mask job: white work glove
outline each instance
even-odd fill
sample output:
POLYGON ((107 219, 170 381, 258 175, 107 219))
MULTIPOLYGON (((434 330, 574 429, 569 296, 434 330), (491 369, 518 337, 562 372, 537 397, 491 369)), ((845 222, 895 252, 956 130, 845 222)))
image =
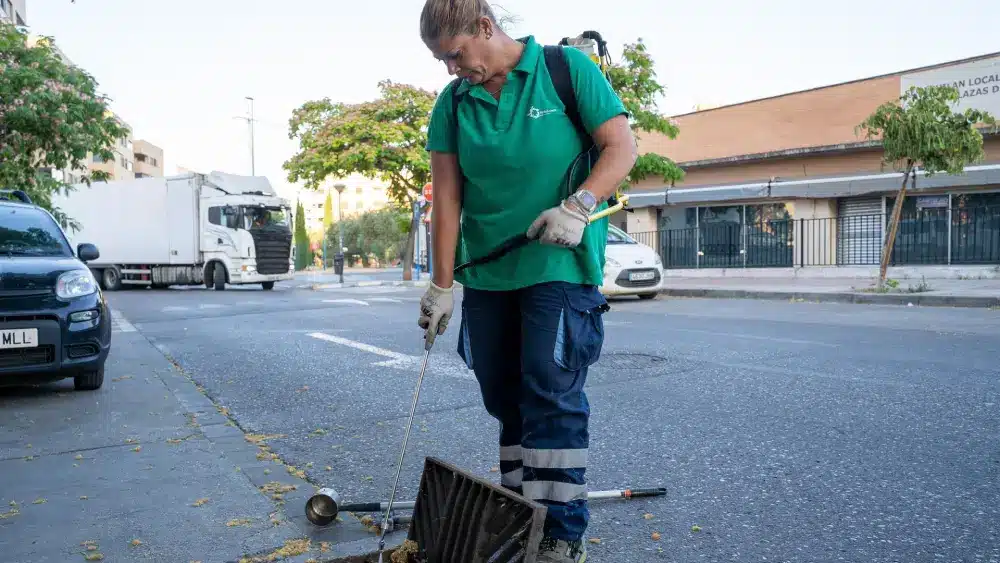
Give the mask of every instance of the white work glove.
POLYGON ((454 306, 453 297, 453 287, 442 288, 431 282, 428 287, 420 302, 420 315, 418 321, 418 325, 425 330, 425 346, 429 349, 437 335, 443 334, 452 315, 454 306))
POLYGON ((531 239, 539 238, 540 243, 561 246, 569 248, 576 247, 581 241, 584 230, 589 223, 589 217, 585 210, 574 202, 569 200, 564 200, 560 204, 541 213, 528 229, 527 236, 531 239))

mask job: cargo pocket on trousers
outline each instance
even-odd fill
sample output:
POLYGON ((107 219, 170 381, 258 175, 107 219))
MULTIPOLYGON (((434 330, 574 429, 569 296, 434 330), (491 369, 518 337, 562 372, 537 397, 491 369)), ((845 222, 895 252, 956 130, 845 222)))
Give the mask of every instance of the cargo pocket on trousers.
POLYGON ((463 302, 461 309, 461 317, 459 325, 459 329, 457 351, 459 355, 465 363, 468 369, 473 369, 473 360, 471 348, 471 341, 469 337, 469 333, 467 316, 468 316, 463 302))
POLYGON ((604 338, 603 314, 610 309, 606 301, 597 288, 589 288, 582 290, 565 290, 564 295, 564 305, 560 315, 554 351, 554 360, 559 367, 569 371, 576 371, 590 366, 599 359, 604 338))

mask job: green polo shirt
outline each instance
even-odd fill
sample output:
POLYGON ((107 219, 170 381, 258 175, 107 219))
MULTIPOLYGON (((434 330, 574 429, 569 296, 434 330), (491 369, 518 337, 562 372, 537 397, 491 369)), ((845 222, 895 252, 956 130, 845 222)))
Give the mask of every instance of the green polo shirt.
MULTIPOLYGON (((585 147, 562 104, 548 74, 541 46, 530 36, 520 40, 526 44, 521 60, 508 76, 498 102, 481 85, 471 86, 463 80, 457 88, 465 92, 457 111, 457 134, 452 112, 452 88, 450 83, 439 95, 430 118, 426 150, 457 154, 465 181, 461 227, 456 254, 456 265, 489 253, 507 239, 525 232, 541 212, 557 205, 580 185, 591 169, 585 158, 567 183, 568 168, 585 147)), ((569 249, 533 242, 495 261, 467 269, 456 276, 457 281, 467 287, 488 290, 513 290, 543 282, 558 281, 592 285, 602 284, 608 218, 587 225, 580 246, 569 249)), ((576 48, 564 47, 582 122, 590 133, 607 120, 628 112, 597 65, 586 54, 576 48)))

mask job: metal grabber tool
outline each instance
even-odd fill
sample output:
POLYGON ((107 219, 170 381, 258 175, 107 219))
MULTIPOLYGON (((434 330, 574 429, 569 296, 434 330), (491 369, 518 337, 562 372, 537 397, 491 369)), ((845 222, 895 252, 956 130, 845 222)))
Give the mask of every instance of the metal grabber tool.
POLYGON ((382 521, 379 542, 379 563, 383 563, 383 554, 385 546, 385 536, 392 523, 392 512, 394 499, 397 489, 406 450, 407 441, 413 421, 421 387, 428 363, 430 353, 434 340, 425 340, 425 352, 415 388, 410 411, 405 430, 394 482, 391 490, 384 517, 382 521))

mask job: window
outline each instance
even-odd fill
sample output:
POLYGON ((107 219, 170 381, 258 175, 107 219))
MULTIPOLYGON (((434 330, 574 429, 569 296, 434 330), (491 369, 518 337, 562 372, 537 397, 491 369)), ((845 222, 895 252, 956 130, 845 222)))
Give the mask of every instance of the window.
POLYGON ((638 244, 635 240, 630 237, 623 231, 612 225, 608 226, 607 244, 638 244))
POLYGON ((145 154, 139 153, 135 153, 135 158, 136 162, 141 162, 145 163, 147 158, 145 154))
POLYGON ((52 218, 45 212, 36 208, 9 207, 0 210, 0 254, 7 254, 15 256, 72 256, 72 252, 62 232, 52 218))
POLYGON ((150 175, 139 172, 136 172, 135 175, 136 179, 147 178, 145 177, 150 177, 150 175))
POLYGON ((363 192, 363 188, 361 187, 356 187, 355 193, 358 194, 362 194, 363 192))
POLYGON ((107 161, 100 155, 94 154, 92 158, 93 163, 101 164, 107 161))
POLYGON ((360 210, 364 208, 364 203, 361 201, 357 201, 355 204, 355 209, 360 210))
POLYGON ((210 223, 232 229, 239 229, 239 211, 235 208, 229 208, 221 206, 214 206, 209 208, 208 213, 208 218, 210 223))

